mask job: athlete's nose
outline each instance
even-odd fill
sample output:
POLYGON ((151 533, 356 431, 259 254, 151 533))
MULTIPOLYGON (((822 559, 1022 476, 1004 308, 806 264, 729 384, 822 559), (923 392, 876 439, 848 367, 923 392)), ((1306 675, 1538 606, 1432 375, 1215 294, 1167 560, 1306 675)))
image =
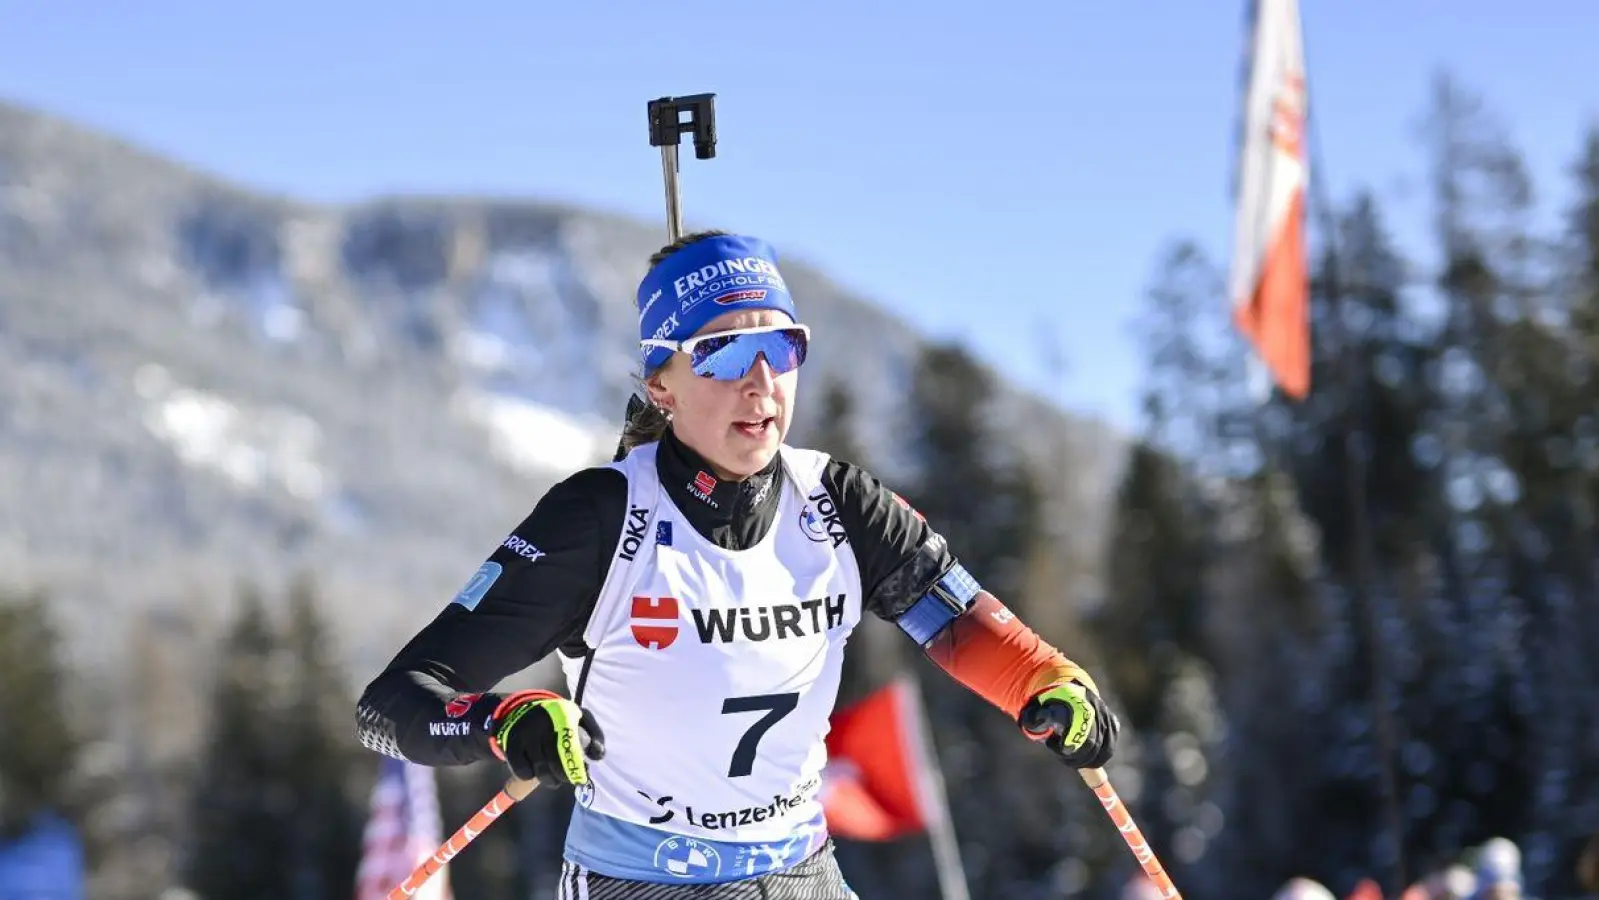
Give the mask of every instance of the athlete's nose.
POLYGON ((760 353, 756 358, 745 378, 745 392, 754 396, 763 396, 771 393, 776 380, 776 376, 768 362, 765 353, 760 353))

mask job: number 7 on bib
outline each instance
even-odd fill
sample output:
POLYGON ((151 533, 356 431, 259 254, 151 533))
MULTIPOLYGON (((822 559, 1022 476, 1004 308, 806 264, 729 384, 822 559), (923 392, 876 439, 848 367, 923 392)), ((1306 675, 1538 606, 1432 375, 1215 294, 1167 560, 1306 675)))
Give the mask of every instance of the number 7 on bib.
POLYGON ((722 708, 723 715, 763 711, 767 713, 751 724, 734 749, 728 777, 741 777, 751 774, 759 743, 767 731, 798 706, 799 692, 726 698, 722 708))

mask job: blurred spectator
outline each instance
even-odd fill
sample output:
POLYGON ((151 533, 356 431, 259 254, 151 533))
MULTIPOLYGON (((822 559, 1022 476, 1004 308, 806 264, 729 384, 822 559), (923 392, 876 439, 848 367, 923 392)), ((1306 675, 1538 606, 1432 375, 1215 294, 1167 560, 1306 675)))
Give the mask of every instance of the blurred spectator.
POLYGON ((1514 843, 1504 838, 1493 838, 1482 845, 1478 854, 1476 870, 1477 891, 1474 897, 1478 900, 1519 900, 1523 897, 1521 874, 1521 857, 1519 849, 1514 843))
POLYGON ((1383 900, 1383 895, 1380 886, 1373 880, 1365 877, 1358 882, 1345 900, 1383 900))
POLYGON ((1288 882, 1273 896, 1273 900, 1338 900, 1326 887, 1311 879, 1300 877, 1295 877, 1288 882))
POLYGON ((1469 900, 1477 891, 1477 878, 1469 867, 1459 864, 1450 866, 1428 880, 1427 884, 1432 900, 1469 900))

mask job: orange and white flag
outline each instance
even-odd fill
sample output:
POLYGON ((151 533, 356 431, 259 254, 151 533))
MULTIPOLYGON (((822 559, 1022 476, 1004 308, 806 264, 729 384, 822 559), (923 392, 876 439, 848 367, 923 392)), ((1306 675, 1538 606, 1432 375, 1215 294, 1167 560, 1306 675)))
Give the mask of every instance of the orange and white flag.
POLYGON ((1295 399, 1304 399, 1310 387, 1309 281, 1305 235, 1306 187, 1309 183, 1305 131, 1307 101, 1302 33, 1297 0, 1256 0, 1248 80, 1244 95, 1243 124, 1229 292, 1235 324, 1250 341, 1280 388, 1295 399))

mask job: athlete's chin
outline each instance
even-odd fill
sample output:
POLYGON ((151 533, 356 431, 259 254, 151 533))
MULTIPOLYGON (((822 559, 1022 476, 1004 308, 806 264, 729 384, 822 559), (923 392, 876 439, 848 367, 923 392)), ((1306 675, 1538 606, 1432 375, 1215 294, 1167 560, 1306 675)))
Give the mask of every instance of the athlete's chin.
POLYGON ((735 428, 728 445, 730 468, 740 477, 751 475, 762 470, 769 464, 780 448, 782 441, 782 435, 776 427, 768 427, 758 435, 745 434, 742 429, 735 428))

